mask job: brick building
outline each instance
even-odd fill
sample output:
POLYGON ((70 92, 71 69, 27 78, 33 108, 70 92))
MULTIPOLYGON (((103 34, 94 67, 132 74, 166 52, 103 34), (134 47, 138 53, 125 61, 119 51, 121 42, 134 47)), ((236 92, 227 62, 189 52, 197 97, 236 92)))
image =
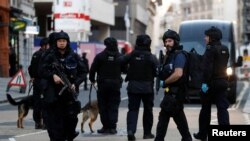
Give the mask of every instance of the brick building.
POLYGON ((9 0, 1 0, 0 3, 0 77, 8 77, 9 75, 9 62, 8 57, 9 59, 9 50, 8 41, 9 41, 8 37, 9 27, 8 29, 9 21, 9 0))

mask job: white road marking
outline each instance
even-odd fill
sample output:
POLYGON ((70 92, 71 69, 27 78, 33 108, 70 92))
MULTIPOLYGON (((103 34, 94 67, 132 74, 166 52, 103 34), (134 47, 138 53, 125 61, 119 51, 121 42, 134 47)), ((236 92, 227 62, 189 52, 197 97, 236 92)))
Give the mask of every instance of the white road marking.
POLYGON ((234 109, 238 109, 239 106, 242 101, 243 100, 241 100, 246 92, 246 90, 247 90, 249 86, 248 87, 249 83, 245 81, 243 83, 243 88, 236 100, 236 103, 234 105, 233 104, 231 108, 234 109))
POLYGON ((121 101, 127 100, 128 98, 129 97, 125 97, 121 98, 121 101))
POLYGON ((16 136, 14 136, 15 138, 19 137, 23 137, 32 135, 41 134, 47 132, 47 130, 43 131, 35 132, 32 133, 24 134, 16 136))
POLYGON ((250 121, 249 114, 245 113, 243 114, 245 121, 246 124, 250 125, 250 121))
POLYGON ((9 138, 9 141, 17 141, 13 138, 9 138))
POLYGON ((217 116, 217 112, 211 112, 211 119, 210 124, 215 125, 213 124, 218 124, 217 116))

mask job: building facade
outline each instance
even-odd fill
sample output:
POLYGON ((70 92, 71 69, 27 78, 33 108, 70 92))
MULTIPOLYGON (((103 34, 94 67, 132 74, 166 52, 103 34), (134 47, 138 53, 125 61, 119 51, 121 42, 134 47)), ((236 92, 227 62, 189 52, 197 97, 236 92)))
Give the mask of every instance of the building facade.
MULTIPOLYGON (((53 13, 55 9, 53 5, 54 0, 2 0, 0 3, 0 8, 1 12, 0 16, 1 44, 0 53, 5 55, 0 56, 5 59, 0 59, 0 76, 9 76, 8 72, 10 67, 8 60, 9 55, 9 46, 12 47, 16 56, 15 63, 15 71, 17 72, 21 66, 27 75, 27 69, 30 63, 34 45, 34 38, 38 39, 42 37, 47 37, 55 28, 54 17, 53 13), (38 35, 31 34, 27 33, 26 28, 29 26, 39 27, 38 35)), ((155 44, 155 28, 157 27, 155 23, 156 9, 161 2, 161 0, 139 0, 84 0, 89 2, 90 30, 81 35, 69 33, 71 41, 84 42, 97 42, 102 43, 105 38, 109 36, 113 36, 120 40, 128 41, 134 44, 137 35, 142 34, 149 34, 152 38, 152 44, 155 44), (125 26, 124 17, 126 7, 128 7, 129 30, 127 30, 125 26), (128 38, 125 37, 129 34, 128 38)), ((68 0, 66 4, 74 1, 68 0)))
MULTIPOLYGON (((82 31, 81 35, 78 34, 74 34, 77 32, 68 32, 72 41, 81 42, 99 42, 104 40, 104 38, 110 35, 110 26, 112 26, 115 24, 114 19, 114 5, 113 0, 86 0, 84 1, 88 1, 89 7, 90 29, 89 31, 82 31)), ((55 29, 54 25, 53 16, 54 11, 53 6, 53 0, 34 0, 36 15, 37 15, 38 23, 40 30, 39 36, 48 36, 55 29)))
POLYGON ((33 42, 33 36, 28 36, 30 35, 26 34, 25 35, 26 27, 33 24, 33 20, 35 16, 33 5, 33 0, 2 0, 0 3, 0 18, 1 22, 0 29, 1 30, 0 37, 1 42, 0 53, 0 76, 7 77, 14 75, 18 70, 22 66, 27 75, 27 68, 29 64, 31 57, 31 46, 30 46, 33 42))
POLYGON ((35 35, 27 33, 25 29, 29 26, 33 26, 36 22, 33 0, 11 0, 10 3, 10 16, 9 37, 9 43, 12 48, 13 48, 14 52, 16 55, 16 66, 15 70, 18 71, 18 69, 23 68, 24 73, 28 76, 28 66, 29 66, 32 55, 32 48, 34 43, 34 39, 35 35))
POLYGON ((8 37, 9 31, 8 27, 9 23, 9 10, 10 12, 9 0, 1 0, 0 3, 0 77, 8 77, 9 75, 9 47, 8 42, 9 38, 8 37))

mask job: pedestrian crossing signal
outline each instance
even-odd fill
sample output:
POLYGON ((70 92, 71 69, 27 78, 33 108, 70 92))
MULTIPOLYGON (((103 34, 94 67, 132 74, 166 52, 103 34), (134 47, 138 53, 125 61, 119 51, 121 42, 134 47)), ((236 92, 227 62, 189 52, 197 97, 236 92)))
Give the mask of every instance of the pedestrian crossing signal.
POLYGON ((9 86, 17 86, 26 87, 26 82, 23 71, 21 70, 23 69, 20 69, 9 82, 8 85, 9 86))

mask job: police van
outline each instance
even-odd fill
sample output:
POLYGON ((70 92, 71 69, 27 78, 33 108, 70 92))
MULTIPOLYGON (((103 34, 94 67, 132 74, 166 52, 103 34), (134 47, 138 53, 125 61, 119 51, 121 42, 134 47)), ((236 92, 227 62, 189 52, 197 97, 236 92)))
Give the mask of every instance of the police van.
MULTIPOLYGON (((204 32, 206 30, 212 26, 214 26, 218 28, 222 31, 223 37, 221 41, 223 45, 227 46, 229 50, 230 56, 227 70, 224 70, 227 72, 229 85, 227 90, 228 90, 229 95, 228 96, 230 103, 232 104, 236 102, 237 79, 236 72, 236 67, 238 67, 242 65, 242 58, 243 57, 239 56, 236 62, 236 50, 234 38, 234 32, 233 23, 229 21, 217 20, 205 19, 201 19, 203 20, 194 20, 184 21, 180 24, 179 31, 180 39, 180 43, 183 47, 183 49, 189 52, 194 51, 198 54, 202 56, 205 52, 206 46, 204 38, 205 37, 204 32)), ((190 88, 188 92, 189 98, 192 99, 199 99, 199 96, 200 88, 190 88)))

